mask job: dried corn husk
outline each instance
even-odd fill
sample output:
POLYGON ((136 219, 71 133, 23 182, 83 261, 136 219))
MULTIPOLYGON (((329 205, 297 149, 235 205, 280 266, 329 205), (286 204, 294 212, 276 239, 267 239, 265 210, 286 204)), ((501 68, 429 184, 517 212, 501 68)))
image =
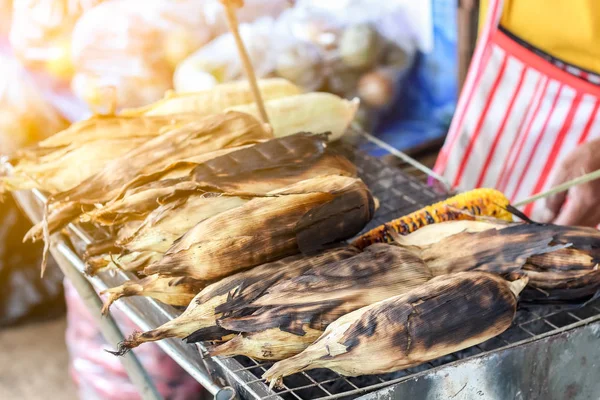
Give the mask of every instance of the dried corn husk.
MULTIPOLYGON (((314 92, 265 101, 265 108, 268 115, 270 124, 276 137, 284 137, 302 131, 321 133, 329 132, 331 141, 337 140, 345 133, 356 114, 359 104, 359 99, 346 100, 329 93, 314 92)), ((259 112, 255 103, 228 108, 232 110, 247 113, 259 118, 259 112)))
POLYGON ((99 294, 110 294, 102 310, 102 314, 107 314, 112 304, 117 300, 124 297, 139 296, 144 296, 156 299, 166 304, 176 306, 188 306, 197 293, 200 292, 204 285, 197 281, 190 278, 166 278, 156 275, 152 275, 136 281, 127 281, 122 285, 108 289, 99 294))
POLYGON ((109 162, 142 145, 146 140, 142 138, 132 139, 114 139, 88 143, 78 146, 68 147, 41 157, 35 162, 26 162, 17 164, 10 176, 2 177, 0 183, 4 190, 23 190, 36 188, 52 194, 68 191, 99 171, 109 162))
POLYGON ((147 266, 158 261, 163 257, 163 253, 148 251, 144 251, 140 252, 134 252, 118 255, 108 254, 104 254, 88 258, 86 261, 86 275, 93 276, 104 270, 120 270, 128 272, 140 272, 147 266))
POLYGON ((184 338, 199 330, 221 330, 216 324, 216 319, 220 316, 215 313, 215 308, 228 301, 234 293, 236 301, 249 302, 261 294, 268 288, 280 280, 300 275, 315 265, 320 265, 351 257, 357 254, 358 250, 352 247, 338 246, 311 256, 295 255, 248 270, 236 274, 209 285, 196 296, 182 315, 153 330, 142 333, 135 333, 119 345, 118 354, 123 354, 143 343, 174 337, 184 338))
POLYGON ((436 278, 407 293, 384 300, 362 308, 345 315, 329 325, 321 337, 300 354, 275 364, 262 376, 273 385, 284 377, 297 372, 318 368, 327 368, 346 376, 386 373, 408 368, 439 357, 480 343, 501 333, 511 325, 516 311, 517 297, 527 282, 525 278, 510 283, 495 275, 479 272, 466 272, 436 278))
POLYGON ((193 113, 182 113, 174 115, 129 117, 127 116, 110 116, 96 115, 83 121, 77 122, 73 124, 68 128, 40 142, 37 147, 46 148, 53 148, 86 143, 110 139, 124 139, 136 137, 152 137, 183 124, 195 121, 201 118, 201 115, 193 113))
MULTIPOLYGON (((139 181, 140 177, 150 175, 168 168, 175 162, 189 157, 223 148, 243 145, 270 137, 257 120, 245 114, 237 113, 229 113, 220 115, 210 116, 171 131, 150 140, 133 150, 110 162, 98 173, 90 177, 73 189, 48 197, 49 205, 56 207, 61 212, 51 212, 46 219, 49 233, 56 231, 97 203, 103 203, 112 199, 132 180, 139 181)), ((35 225, 28 233, 26 239, 38 240, 42 235, 42 223, 35 225)))
MULTIPOLYGON (((209 90, 192 93, 169 93, 164 99, 144 107, 124 110, 119 115, 131 116, 148 115, 156 116, 190 112, 206 115, 220 113, 230 107, 255 102, 248 81, 236 81, 219 84, 209 90)), ((303 91, 291 82, 281 78, 259 79, 258 84, 263 100, 275 99, 299 94, 303 91)))
POLYGON ((355 167, 345 158, 327 151, 327 144, 325 136, 300 133, 284 138, 277 138, 213 158, 197 165, 186 177, 161 179, 125 192, 102 208, 89 213, 93 221, 108 225, 121 222, 128 219, 143 217, 160 205, 195 192, 201 193, 213 192, 231 195, 242 194, 246 196, 261 195, 301 180, 324 175, 356 175, 355 167))
POLYGON ((268 193, 268 197, 256 198, 241 206, 217 215, 198 224, 179 239, 169 250, 160 262, 145 268, 144 273, 148 275, 156 273, 173 276, 188 276, 207 281, 224 277, 237 271, 300 252, 308 252, 320 249, 323 245, 350 237, 358 232, 371 219, 374 212, 374 203, 370 192, 360 179, 335 175, 309 179, 284 189, 268 193))
MULTIPOLYGON (((376 302, 408 291, 419 286, 432 278, 431 272, 421 260, 410 252, 399 247, 383 244, 377 244, 369 247, 366 251, 351 258, 315 267, 296 277, 281 281, 268 289, 266 293, 249 303, 230 306, 229 301, 217 307, 216 311, 225 315, 242 312, 243 316, 224 317, 218 320, 218 326, 231 331, 259 333, 274 330, 280 330, 286 333, 278 333, 277 337, 285 337, 287 343, 300 350, 312 342, 312 335, 307 335, 306 328, 322 331, 329 324, 346 313, 376 302)), ((221 354, 224 347, 229 355, 235 346, 238 355, 256 356, 256 351, 261 347, 257 338, 247 334, 248 340, 241 340, 236 344, 219 346, 213 349, 213 354, 221 354), (243 345, 248 345, 250 353, 246 353, 243 345)), ((263 344, 268 359, 277 360, 290 356, 291 349, 287 348, 281 354, 274 350, 267 339, 263 344)), ((214 340, 209 331, 205 336, 199 332, 191 336, 196 340, 214 340)))

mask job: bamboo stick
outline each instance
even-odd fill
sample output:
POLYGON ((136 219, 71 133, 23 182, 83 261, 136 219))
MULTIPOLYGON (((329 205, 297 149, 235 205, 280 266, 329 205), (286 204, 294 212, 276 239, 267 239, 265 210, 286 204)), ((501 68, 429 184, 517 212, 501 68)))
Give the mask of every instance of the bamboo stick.
POLYGON ((250 59, 239 32, 238 22, 235 9, 243 6, 243 0, 221 0, 226 12, 227 22, 230 30, 234 38, 238 51, 240 57, 248 80, 263 123, 270 123, 265 109, 263 100, 257 82, 254 70, 250 59))

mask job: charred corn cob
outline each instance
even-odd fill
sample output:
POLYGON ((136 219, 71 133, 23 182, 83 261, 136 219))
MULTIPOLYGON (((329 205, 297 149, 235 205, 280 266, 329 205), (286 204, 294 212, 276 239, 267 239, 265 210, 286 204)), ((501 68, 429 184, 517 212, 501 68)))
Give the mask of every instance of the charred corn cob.
MULTIPOLYGON (((302 131, 321 133, 329 132, 331 136, 329 140, 334 141, 338 139, 345 133, 356 114, 359 104, 358 99, 346 100, 329 93, 314 92, 265 101, 265 108, 275 136, 280 137, 287 136, 302 131)), ((255 104, 246 105, 233 107, 229 109, 250 114, 259 118, 259 111, 255 104)))
POLYGON ((184 198, 191 192, 211 192, 234 196, 239 193, 249 197, 256 195, 262 196, 271 191, 304 179, 325 175, 354 175, 356 171, 353 165, 346 159, 338 155, 331 154, 327 149, 326 136, 301 133, 284 138, 277 138, 216 157, 199 164, 185 177, 166 179, 149 183, 144 186, 125 192, 123 197, 109 203, 104 207, 89 213, 92 220, 105 224, 117 223, 132 217, 143 217, 161 203, 167 203, 169 198, 184 198))
POLYGON ((387 299, 359 309, 343 316, 327 327, 322 336, 300 354, 275 364, 262 376, 273 385, 284 377, 297 372, 318 368, 327 368, 346 376, 386 373, 408 368, 439 357, 480 343, 501 333, 511 325, 516 311, 517 297, 527 282, 524 278, 510 283, 495 275, 478 272, 466 272, 444 277, 438 277, 407 293, 387 299))
MULTIPOLYGON (((131 116, 146 115, 165 115, 189 112, 206 115, 219 113, 230 107, 255 102, 248 82, 243 81, 219 84, 209 90, 192 93, 170 93, 162 100, 144 107, 132 109, 122 110, 121 115, 131 116)), ((267 100, 300 94, 302 92, 299 87, 284 79, 277 78, 259 80, 258 85, 263 99, 267 100)))
POLYGON ((314 266, 324 264, 351 257, 359 252, 351 247, 339 246, 308 257, 300 255, 291 256, 274 262, 268 263, 223 279, 207 286, 193 300, 182 315, 153 330, 142 333, 135 333, 119 345, 118 354, 123 354, 145 342, 150 342, 173 337, 184 338, 199 330, 216 330, 220 329, 216 324, 216 320, 220 315, 215 312, 215 308, 233 298, 237 301, 244 303, 251 301, 279 280, 299 275, 314 266))
POLYGON ((360 179, 335 175, 309 179, 276 191, 269 192, 267 197, 255 198, 241 206, 217 215, 198 224, 175 242, 160 261, 144 269, 146 276, 156 273, 172 276, 187 276, 207 281, 224 277, 237 271, 300 252, 308 252, 320 249, 323 245, 350 237, 359 231, 371 219, 374 212, 374 203, 370 192, 360 179))
MULTIPOLYGON (((230 354, 235 350, 236 354, 276 360, 291 356, 290 352, 310 345, 314 339, 314 330, 321 331, 332 322, 346 313, 398 294, 406 292, 428 281, 432 276, 428 268, 419 258, 402 248, 385 244, 377 244, 369 248, 364 252, 348 259, 312 268, 300 276, 280 281, 250 303, 232 306, 227 303, 217 307, 216 311, 226 315, 241 313, 247 315, 220 318, 217 322, 220 327, 235 332, 251 332, 233 344, 225 344, 213 348, 211 354, 230 354), (282 347, 279 353, 268 338, 270 332, 280 340, 285 342, 291 347, 282 347), (260 337, 266 338, 261 344, 260 337)), ((191 336, 196 340, 214 340, 210 331, 203 335, 199 332, 191 336)))
POLYGON ((438 222, 461 219, 474 219, 468 214, 459 212, 459 210, 466 210, 476 216, 489 216, 508 221, 512 221, 512 214, 505 209, 509 204, 508 199, 500 192, 494 189, 476 189, 457 195, 446 200, 421 209, 405 216, 381 225, 362 235, 352 243, 362 249, 374 243, 392 242, 394 233, 405 235, 412 232, 426 225, 433 224, 438 222))
POLYGON ((188 306, 194 297, 200 292, 204 285, 197 281, 190 278, 166 278, 154 275, 135 281, 128 281, 119 286, 108 289, 100 293, 109 295, 102 310, 102 314, 107 314, 112 304, 117 300, 124 297, 139 296, 144 296, 153 298, 167 304, 175 306, 188 306))
MULTIPOLYGON (((146 142, 137 148, 110 162, 98 173, 90 177, 73 189, 50 196, 47 204, 61 208, 61 214, 51 213, 47 218, 50 233, 62 227, 86 210, 91 209, 93 205, 107 202, 113 198, 133 180, 139 181, 140 177, 153 174, 170 166, 175 162, 200 153, 205 153, 226 147, 232 147, 254 142, 270 136, 258 121, 251 116, 239 113, 228 113, 228 114, 206 117, 196 122, 188 124, 181 128, 175 129, 146 142)), ((38 224, 29 231, 27 237, 36 240, 42 236, 42 225, 38 224)))

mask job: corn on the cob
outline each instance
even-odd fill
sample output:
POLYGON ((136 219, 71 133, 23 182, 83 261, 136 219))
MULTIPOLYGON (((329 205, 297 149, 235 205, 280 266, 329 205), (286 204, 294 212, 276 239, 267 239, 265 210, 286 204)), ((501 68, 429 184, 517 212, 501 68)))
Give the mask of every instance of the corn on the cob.
POLYGON ((308 257, 300 255, 291 256, 274 262, 268 263, 246 271, 238 273, 209 285, 200 292, 180 316, 153 330, 142 333, 135 333, 119 345, 118 354, 123 354, 143 343, 174 337, 184 338, 199 330, 219 329, 215 322, 220 315, 215 312, 216 307, 227 302, 240 302, 244 304, 253 300, 276 282, 283 279, 300 275, 315 265, 320 265, 351 257, 357 254, 358 250, 351 247, 339 246, 308 257))
POLYGON ((105 254, 91 257, 86 260, 86 266, 85 273, 90 276, 93 276, 102 271, 109 270, 121 270, 129 272, 140 272, 149 265, 158 261, 162 258, 163 253, 150 251, 143 251, 139 252, 133 252, 119 255, 105 254))
MULTIPOLYGON (((419 258, 402 248, 385 244, 370 246, 366 251, 351 258, 315 267, 297 277, 279 281, 264 294, 249 303, 232 307, 226 302, 215 310, 225 315, 240 313, 247 315, 220 318, 217 323, 221 327, 232 332, 249 332, 245 340, 240 340, 234 345, 225 345, 214 348, 212 353, 216 354, 227 348, 227 354, 235 350, 238 355, 256 356, 256 352, 261 349, 261 342, 254 334, 263 333, 263 337, 268 338, 267 332, 282 330, 276 336, 283 340, 295 349, 301 349, 312 343, 312 335, 306 335, 306 328, 323 331, 334 320, 351 311, 370 304, 408 291, 428 281, 432 276, 428 268, 419 258)), ((292 348, 282 348, 283 352, 279 353, 272 348, 270 340, 262 342, 265 354, 272 360, 282 359, 291 355, 292 348)), ((210 332, 203 334, 199 332, 193 335, 194 340, 214 340, 210 332)))
MULTIPOLYGON (((280 137, 287 136, 302 131, 320 133, 331 132, 330 140, 334 141, 338 139, 345 133, 356 114, 359 104, 358 99, 346 100, 329 93, 315 92, 265 101, 265 108, 275 136, 280 137)), ((255 103, 241 106, 232 107, 228 109, 251 114, 258 117, 259 112, 255 103)))
MULTIPOLYGON (((50 233, 62 227, 93 205, 111 200, 132 180, 139 180, 140 175, 150 175, 166 168, 175 162, 200 153, 205 153, 226 147, 232 147, 254 142, 270 136, 258 121, 251 116, 239 113, 229 113, 207 117, 161 135, 146 142, 137 148, 110 162, 98 173, 90 177, 73 189, 51 196, 48 200, 49 204, 59 205, 63 212, 58 215, 49 214, 47 218, 50 233)), ((36 240, 42 236, 42 225, 38 224, 32 228, 26 237, 36 240)))
POLYGON ((201 116, 194 113, 182 113, 182 114, 162 116, 142 116, 138 117, 116 116, 105 116, 97 115, 83 121, 77 122, 73 124, 68 128, 40 142, 37 147, 46 148, 53 148, 74 145, 81 145, 85 143, 100 141, 110 139, 125 139, 137 137, 152 137, 157 136, 167 130, 182 124, 198 120, 201 116))
POLYGON ((407 215, 384 224, 373 229, 354 240, 353 244, 362 249, 374 243, 387 242, 392 242, 394 232, 403 235, 413 232, 426 225, 444 221, 466 219, 474 219, 469 214, 460 212, 457 210, 465 210, 477 216, 489 216, 508 221, 512 221, 512 214, 505 209, 509 204, 508 199, 500 192, 494 189, 476 189, 457 195, 446 200, 426 207, 407 215))
POLYGON ((297 372, 318 368, 328 368, 343 375, 350 376, 385 373, 407 368, 480 343, 501 333, 511 325, 516 311, 517 298, 526 283, 526 279, 509 282, 492 274, 477 272, 466 272, 444 277, 438 277, 407 293, 387 299, 359 309, 343 316, 327 327, 323 335, 300 354, 275 364, 262 376, 273 385, 284 377, 297 372))
MULTIPOLYGON (((119 115, 133 116, 144 115, 165 115, 189 112, 206 115, 219 113, 230 107, 255 102, 249 84, 245 81, 239 81, 220 84, 209 90, 192 93, 170 93, 162 100, 144 107, 124 110, 119 115)), ((258 80, 258 85, 263 99, 267 100, 300 94, 302 91, 299 87, 284 79, 278 78, 258 80)))
POLYGON ((162 179, 125 192, 123 197, 107 204, 107 207, 92 212, 90 216, 93 220, 106 224, 118 223, 131 216, 143 217, 161 203, 167 202, 169 197, 185 196, 191 192, 214 192, 232 195, 243 194, 247 196, 264 195, 268 192, 304 179, 325 175, 355 175, 355 167, 342 156, 332 154, 326 149, 326 136, 301 133, 284 138, 273 139, 214 158, 199 164, 185 177, 177 179, 162 179))
POLYGON ((140 146, 146 141, 142 137, 132 139, 118 139, 87 143, 77 147, 69 147, 59 150, 55 154, 51 153, 41 158, 34 163, 30 162, 21 163, 16 165, 11 175, 1 178, 0 184, 6 191, 23 190, 36 188, 52 194, 58 193, 72 189, 89 177, 101 170, 109 162, 140 146))
POLYGON ((198 224, 179 239, 169 250, 160 262, 145 268, 144 273, 148 275, 156 273, 173 276, 188 276, 207 281, 224 277, 242 269, 248 268, 299 252, 308 252, 320 249, 323 245, 350 237, 359 231, 372 217, 374 210, 373 198, 364 183, 356 178, 335 175, 309 179, 277 191, 269 192, 267 197, 255 198, 241 206, 217 215, 198 224))
POLYGON ((152 275, 136 281, 127 281, 122 285, 108 289, 100 293, 109 295, 102 310, 102 314, 107 314, 112 304, 117 300, 124 297, 139 296, 144 296, 156 299, 166 304, 176 306, 188 306, 194 297, 200 292, 204 285, 197 281, 190 278, 166 278, 156 275, 152 275))

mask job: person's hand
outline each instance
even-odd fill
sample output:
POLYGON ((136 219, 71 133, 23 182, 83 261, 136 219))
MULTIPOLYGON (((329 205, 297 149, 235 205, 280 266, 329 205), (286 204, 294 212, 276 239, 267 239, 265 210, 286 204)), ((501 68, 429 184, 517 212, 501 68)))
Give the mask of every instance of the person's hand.
MULTIPOLYGON (((555 217, 552 223, 562 225, 597 226, 600 222, 600 180, 596 180, 575 186, 565 192, 558 193, 546 199, 546 205, 555 217)), ((555 186, 593 171, 600 169, 600 138, 581 145, 568 155, 556 171, 551 187, 555 186)))

